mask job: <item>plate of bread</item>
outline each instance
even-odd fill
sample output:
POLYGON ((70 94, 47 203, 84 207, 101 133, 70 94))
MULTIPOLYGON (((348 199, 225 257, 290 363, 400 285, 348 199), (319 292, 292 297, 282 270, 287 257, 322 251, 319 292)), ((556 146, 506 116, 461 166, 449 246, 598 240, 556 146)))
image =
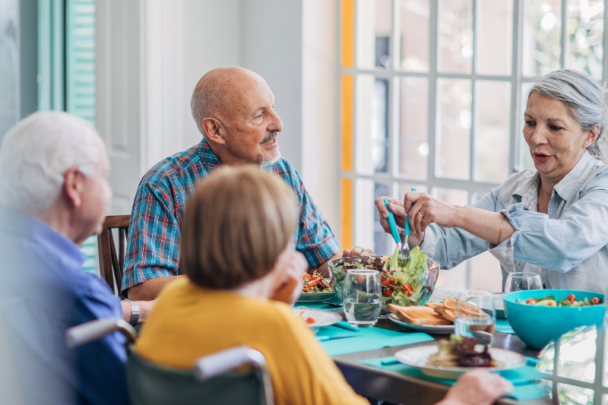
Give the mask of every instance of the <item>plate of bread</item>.
POLYGON ((457 300, 453 298, 445 298, 442 303, 435 302, 426 304, 425 306, 411 306, 407 307, 391 304, 389 307, 390 314, 389 319, 397 324, 426 333, 445 334, 449 334, 454 333, 454 325, 456 304, 457 300))

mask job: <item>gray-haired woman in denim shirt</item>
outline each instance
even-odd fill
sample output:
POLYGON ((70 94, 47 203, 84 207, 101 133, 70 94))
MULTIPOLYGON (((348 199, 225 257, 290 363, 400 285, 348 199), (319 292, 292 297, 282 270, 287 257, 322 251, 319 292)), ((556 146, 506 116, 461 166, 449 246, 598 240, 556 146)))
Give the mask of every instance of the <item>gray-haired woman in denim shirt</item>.
MULTIPOLYGON (((604 90, 596 81, 583 72, 567 69, 561 69, 547 74, 535 82, 528 96, 523 133, 537 170, 528 170, 514 174, 471 207, 454 206, 435 199, 424 193, 406 192, 403 203, 391 198, 389 207, 395 215, 398 225, 402 227, 409 211, 412 234, 409 239, 410 246, 420 246, 422 250, 439 262, 442 268, 450 269, 467 259, 488 250, 500 261, 504 280, 509 272, 532 272, 540 274, 545 288, 570 289, 604 292, 608 284, 608 167, 602 163, 604 135, 607 120, 604 90)), ((390 232, 382 196, 376 202, 384 229, 390 232)))

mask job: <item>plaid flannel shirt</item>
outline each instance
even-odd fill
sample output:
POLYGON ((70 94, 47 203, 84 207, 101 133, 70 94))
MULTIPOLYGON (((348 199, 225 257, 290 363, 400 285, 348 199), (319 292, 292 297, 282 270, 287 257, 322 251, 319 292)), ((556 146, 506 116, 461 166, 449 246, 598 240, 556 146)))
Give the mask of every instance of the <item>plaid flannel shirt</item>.
MULTIPOLYGON (((135 198, 131 216, 122 287, 123 295, 130 288, 153 278, 178 275, 180 258, 180 226, 187 200, 194 191, 197 184, 221 164, 204 138, 198 145, 163 160, 150 169, 141 180, 135 198)), ((298 173, 285 159, 280 159, 277 163, 264 169, 281 176, 294 190, 300 205, 298 233, 294 237, 297 250, 304 254, 311 268, 318 267, 340 251, 332 231, 321 213, 306 190, 298 173)))

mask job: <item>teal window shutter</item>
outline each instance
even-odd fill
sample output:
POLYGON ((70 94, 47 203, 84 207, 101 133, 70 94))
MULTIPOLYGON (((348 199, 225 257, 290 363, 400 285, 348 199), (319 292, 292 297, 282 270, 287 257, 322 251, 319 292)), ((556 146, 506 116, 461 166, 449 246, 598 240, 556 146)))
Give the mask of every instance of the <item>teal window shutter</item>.
MULTIPOLYGON (((66 0, 66 6, 66 110, 87 120, 95 126, 95 4, 94 0, 66 0)), ((98 273, 97 246, 96 237, 92 236, 87 239, 82 248, 83 252, 87 258, 84 264, 84 270, 98 273)))

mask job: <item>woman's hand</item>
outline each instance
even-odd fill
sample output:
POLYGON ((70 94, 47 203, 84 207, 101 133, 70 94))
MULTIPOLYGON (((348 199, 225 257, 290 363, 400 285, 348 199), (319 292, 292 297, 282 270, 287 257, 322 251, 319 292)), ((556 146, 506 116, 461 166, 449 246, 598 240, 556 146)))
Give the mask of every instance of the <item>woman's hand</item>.
POLYGON ((397 200, 392 198, 383 196, 376 199, 375 204, 377 208, 380 215, 380 222, 382 226, 386 233, 391 233, 390 226, 388 222, 388 212, 384 204, 384 200, 387 199, 389 203, 388 206, 390 210, 393 214, 400 234, 404 228, 405 224, 406 212, 404 209, 403 204, 397 200))
POLYGON ((276 263, 278 267, 283 269, 282 281, 277 287, 271 296, 270 299, 286 303, 291 306, 299 297, 301 292, 301 280, 308 267, 308 263, 302 253, 292 250, 288 254, 282 255, 279 260, 283 262, 276 263))
POLYGON ((491 405, 499 398, 513 390, 513 385, 505 379, 495 374, 490 373, 484 370, 475 370, 477 371, 468 372, 462 375, 457 382, 448 392, 445 398, 435 405, 491 405))
POLYGON ((458 207, 446 203, 435 199, 425 193, 417 192, 409 192, 405 194, 404 201, 402 206, 407 214, 409 214, 409 221, 411 232, 415 234, 420 238, 423 234, 426 228, 431 222, 446 227, 451 227, 455 226, 458 207))
MULTIPOLYGON (((375 200, 375 204, 379 212, 381 225, 387 234, 391 234, 390 226, 388 222, 388 212, 384 204, 384 198, 389 201, 388 207, 395 217, 395 220, 399 233, 402 234, 405 226, 406 212, 402 203, 395 199, 388 197, 380 197, 375 200)), ((411 217, 410 220, 410 226, 411 230, 410 235, 408 238, 408 245, 412 248, 421 244, 424 239, 424 234, 418 235, 414 235, 413 228, 411 225, 411 217)))

